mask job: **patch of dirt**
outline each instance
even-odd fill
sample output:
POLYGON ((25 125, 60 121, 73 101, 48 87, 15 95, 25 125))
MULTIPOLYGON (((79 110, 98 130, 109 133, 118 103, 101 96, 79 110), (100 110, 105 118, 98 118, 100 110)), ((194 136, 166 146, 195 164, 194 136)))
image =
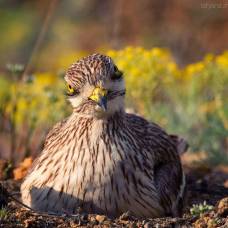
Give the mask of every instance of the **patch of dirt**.
MULTIPOLYGON (((228 228, 228 189, 226 184, 228 179, 228 167, 218 167, 213 169, 201 166, 196 167, 192 167, 185 166, 185 171, 187 178, 188 193, 185 212, 182 218, 172 218, 168 217, 164 218, 148 219, 137 219, 126 213, 114 220, 107 218, 105 215, 79 214, 73 216, 65 215, 60 216, 34 213, 25 209, 19 204, 5 195, 3 190, 0 196, 0 205, 4 206, 5 216, 0 215, 0 227, 48 227, 133 227, 154 227, 158 228, 163 227, 183 227, 210 228, 217 227, 228 228), (190 209, 193 204, 203 203, 205 200, 209 205, 213 205, 214 207, 211 211, 198 215, 190 215, 190 209)), ((19 191, 20 183, 21 182, 13 180, 7 180, 0 182, 9 193, 20 199, 19 191)))

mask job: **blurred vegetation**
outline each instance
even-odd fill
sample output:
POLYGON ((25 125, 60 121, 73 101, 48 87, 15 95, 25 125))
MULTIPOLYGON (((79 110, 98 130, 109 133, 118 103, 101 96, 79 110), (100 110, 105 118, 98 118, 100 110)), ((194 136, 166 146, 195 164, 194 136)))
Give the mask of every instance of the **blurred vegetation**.
POLYGON ((1 220, 6 219, 7 219, 8 213, 9 213, 7 209, 5 208, 0 208, 0 219, 3 219, 1 220))
POLYGON ((43 142, 48 129, 61 119, 70 114, 71 109, 64 96, 65 90, 63 76, 65 69, 76 60, 91 53, 100 52, 110 55, 124 72, 127 88, 126 105, 130 108, 151 120, 157 122, 170 132, 180 134, 189 141, 192 151, 208 154, 209 164, 216 164, 222 162, 228 162, 228 106, 228 52, 227 39, 227 5, 223 2, 215 2, 211 1, 201 2, 197 0, 188 1, 124 0, 70 0, 66 1, 54 0, 9 0, 0 2, 0 35, 1 39, 0 46, 0 157, 19 162, 25 157, 41 152, 43 142))
POLYGON ((204 203, 197 204, 193 204, 192 207, 191 209, 190 207, 190 213, 195 216, 199 216, 202 215, 202 214, 212 210, 213 208, 213 206, 212 205, 208 205, 206 201, 202 202, 204 203))
POLYGON ((49 6, 52 2, 56 5, 47 30, 33 66, 37 71, 50 70, 56 69, 56 62, 59 56, 67 56, 72 50, 93 52, 110 48, 121 49, 126 46, 142 46, 148 48, 155 47, 166 47, 170 49, 175 57, 176 61, 181 64, 198 61, 208 52, 218 54, 228 48, 228 35, 227 31, 228 23, 227 5, 226 1, 198 0, 184 1, 176 0, 168 1, 146 0, 70 0, 66 1, 54 0, 0 0, 0 35, 1 39, 0 46, 0 70, 4 71, 5 65, 9 62, 27 64, 30 55, 39 33, 42 28, 45 18, 49 13, 49 6))
POLYGON ((159 123, 171 132, 183 135, 188 140, 193 151, 197 151, 202 150, 207 152, 211 163, 215 164, 228 161, 228 86, 228 53, 227 51, 220 55, 214 56, 211 54, 206 55, 203 60, 196 63, 187 65, 185 68, 180 69, 173 59, 169 51, 165 49, 154 48, 150 50, 146 50, 141 48, 133 48, 129 47, 121 51, 109 51, 108 54, 113 57, 117 64, 125 73, 127 89, 127 104, 138 112, 144 115, 151 120, 159 123))
MULTIPOLYGON (((110 50, 105 53, 112 57, 119 68, 123 71, 126 82, 127 91, 126 100, 126 106, 143 115, 152 121, 157 122, 171 133, 181 134, 189 141, 192 151, 205 151, 208 155, 208 161, 212 164, 224 163, 228 162, 228 158, 227 154, 228 148, 228 86, 228 52, 215 56, 211 54, 206 55, 203 60, 185 67, 181 68, 176 64, 171 54, 168 49, 154 48, 148 50, 138 47, 128 47, 118 51, 110 50)), ((65 83, 63 79, 63 72, 52 73, 48 72, 39 73, 35 73, 24 80, 21 77, 21 72, 23 68, 21 65, 8 65, 8 73, 0 76, 0 118, 1 122, 0 133, 6 135, 10 138, 11 152, 10 156, 15 159, 19 157, 22 158, 40 151, 47 130, 56 122, 70 114, 71 110, 70 106, 65 100, 65 83)), ((60 65, 65 68, 85 53, 75 53, 63 59, 60 65)))

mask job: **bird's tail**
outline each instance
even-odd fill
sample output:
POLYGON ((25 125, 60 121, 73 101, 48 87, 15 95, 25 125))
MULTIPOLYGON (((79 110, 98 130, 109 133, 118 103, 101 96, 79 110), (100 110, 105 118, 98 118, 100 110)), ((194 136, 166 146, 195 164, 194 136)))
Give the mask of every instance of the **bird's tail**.
POLYGON ((185 153, 188 149, 189 145, 185 139, 176 135, 170 135, 170 136, 175 142, 177 149, 179 155, 181 155, 185 153))

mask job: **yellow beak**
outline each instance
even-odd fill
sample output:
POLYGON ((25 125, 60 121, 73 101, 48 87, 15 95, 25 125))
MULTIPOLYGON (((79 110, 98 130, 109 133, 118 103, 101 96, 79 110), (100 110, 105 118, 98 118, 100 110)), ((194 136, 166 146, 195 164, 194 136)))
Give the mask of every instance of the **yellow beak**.
POLYGON ((88 98, 96 102, 102 109, 106 111, 107 109, 107 90, 103 88, 97 87, 93 90, 93 91, 90 97, 88 98))

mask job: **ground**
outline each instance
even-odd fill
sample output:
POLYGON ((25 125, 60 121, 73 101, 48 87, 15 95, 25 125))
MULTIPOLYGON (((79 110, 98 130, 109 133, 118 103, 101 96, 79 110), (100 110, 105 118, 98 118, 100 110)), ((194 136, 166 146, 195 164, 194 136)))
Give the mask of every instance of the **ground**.
POLYGON ((2 181, 0 182, 3 187, 1 191, 0 200, 0 204, 4 205, 4 209, 0 210, 0 227, 49 227, 120 227, 191 227, 204 228, 209 227, 219 227, 228 228, 228 166, 221 166, 213 168, 209 168, 205 166, 185 166, 184 167, 187 178, 188 194, 185 211, 183 218, 168 218, 146 219, 139 220, 133 217, 128 213, 123 214, 120 218, 113 220, 101 215, 91 215, 83 214, 72 216, 65 215, 61 216, 34 213, 23 208, 20 204, 9 198, 8 199, 6 190, 15 197, 19 198, 19 194, 20 181, 16 181, 11 179, 2 181), (200 214, 196 207, 193 209, 193 204, 201 204, 206 200, 206 205, 197 208, 202 212, 205 210, 205 212, 200 214), (212 205, 213 209, 206 211, 206 210, 212 208, 207 205, 212 205), (191 208, 194 214, 189 213, 191 208))

